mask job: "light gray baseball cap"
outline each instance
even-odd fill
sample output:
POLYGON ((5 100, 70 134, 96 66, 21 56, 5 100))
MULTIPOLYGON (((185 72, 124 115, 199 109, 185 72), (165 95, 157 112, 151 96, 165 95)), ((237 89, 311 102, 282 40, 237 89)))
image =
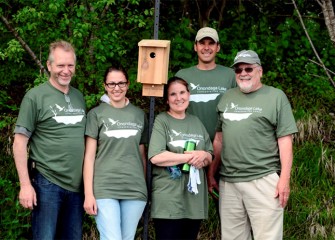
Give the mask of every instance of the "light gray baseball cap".
POLYGON ((261 65, 261 62, 259 58, 257 53, 255 51, 251 50, 243 50, 239 52, 238 52, 235 58, 234 59, 234 64, 230 67, 232 67, 239 63, 256 64, 261 65))

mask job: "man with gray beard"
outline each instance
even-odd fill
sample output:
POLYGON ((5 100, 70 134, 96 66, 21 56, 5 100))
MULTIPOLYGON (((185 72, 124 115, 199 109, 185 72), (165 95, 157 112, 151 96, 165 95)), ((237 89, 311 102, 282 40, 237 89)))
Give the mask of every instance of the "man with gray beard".
MULTIPOLYGON (((297 130, 290 104, 286 96, 281 90, 262 84, 261 79, 263 72, 260 60, 256 52, 249 50, 239 51, 233 65, 238 88, 228 90, 223 96, 217 105, 218 121, 214 143, 221 146, 221 162, 219 187, 220 191, 220 211, 222 239, 252 239, 251 228, 255 239, 283 239, 283 210, 287 203, 290 192, 290 175, 293 157, 293 135, 297 130)), ((217 171, 214 167, 210 171, 217 171)))

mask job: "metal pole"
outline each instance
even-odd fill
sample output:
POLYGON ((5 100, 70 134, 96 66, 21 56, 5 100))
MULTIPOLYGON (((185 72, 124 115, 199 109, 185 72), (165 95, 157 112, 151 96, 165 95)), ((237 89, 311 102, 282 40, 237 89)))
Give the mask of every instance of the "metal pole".
MULTIPOLYGON (((151 192, 151 176, 152 168, 151 163, 148 159, 147 164, 147 170, 146 175, 148 194, 148 202, 145 209, 144 214, 143 240, 148 240, 149 235, 148 232, 150 216, 150 212, 151 192)), ((155 8, 154 29, 154 39, 158 40, 159 19, 160 11, 160 0, 155 0, 155 8)), ((151 135, 154 122, 155 112, 154 114, 155 101, 155 97, 150 96, 150 100, 149 119, 149 141, 151 135)))

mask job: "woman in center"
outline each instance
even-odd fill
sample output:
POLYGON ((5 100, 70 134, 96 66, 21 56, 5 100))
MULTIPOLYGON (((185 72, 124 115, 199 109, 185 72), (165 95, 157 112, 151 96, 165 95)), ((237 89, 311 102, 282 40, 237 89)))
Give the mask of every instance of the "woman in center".
POLYGON ((167 104, 167 111, 161 113, 156 117, 153 128, 149 146, 149 152, 148 156, 153 165, 152 176, 152 193, 151 216, 153 220, 156 234, 156 239, 160 240, 165 239, 196 239, 200 228, 201 220, 208 218, 208 200, 207 185, 204 167, 208 166, 212 161, 213 148, 208 134, 205 128, 199 119, 195 116, 187 113, 186 110, 189 104, 190 93, 188 87, 188 83, 183 79, 176 77, 171 77, 165 86, 164 93, 164 99, 167 104))

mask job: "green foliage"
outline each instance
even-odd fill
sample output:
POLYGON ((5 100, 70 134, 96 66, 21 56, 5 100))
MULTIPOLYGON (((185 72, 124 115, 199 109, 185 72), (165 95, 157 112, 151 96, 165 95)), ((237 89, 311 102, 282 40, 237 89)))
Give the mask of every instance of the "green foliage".
POLYGON ((29 221, 30 211, 24 211, 21 206, 20 206, 16 197, 18 189, 15 183, 7 180, 0 179, 0 190, 1 188, 0 195, 3 197, 0 199, 1 211, 1 216, 0 239, 24 239, 23 235, 29 232, 30 225, 29 221))
POLYGON ((4 50, 1 55, 2 60, 9 59, 7 60, 12 61, 15 63, 20 63, 23 53, 25 52, 23 48, 18 41, 13 39, 14 40, 10 40, 7 44, 9 46, 5 49, 4 50))
POLYGON ((17 197, 19 187, 15 178, 16 176, 12 158, 8 156, 3 156, 1 159, 1 164, 0 171, 1 175, 0 182, 0 204, 1 208, 0 223, 0 239, 27 239, 29 234, 30 226, 30 211, 23 209, 19 204, 17 197))

